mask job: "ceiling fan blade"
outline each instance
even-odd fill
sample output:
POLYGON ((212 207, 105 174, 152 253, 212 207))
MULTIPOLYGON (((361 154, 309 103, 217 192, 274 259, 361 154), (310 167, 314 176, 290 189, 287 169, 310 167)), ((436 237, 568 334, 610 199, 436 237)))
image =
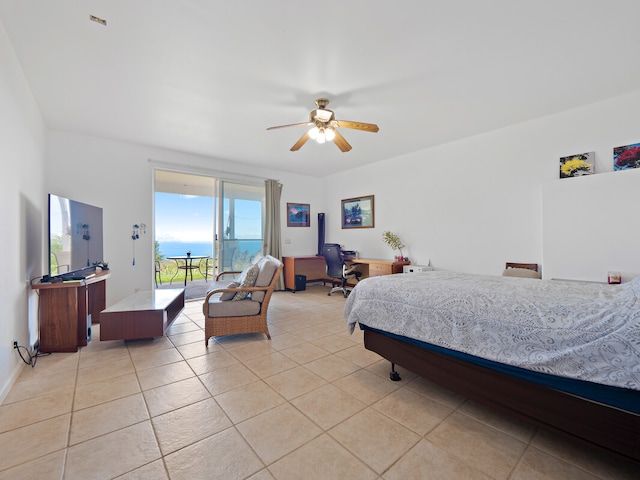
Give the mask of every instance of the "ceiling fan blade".
POLYGON ((267 130, 271 130, 288 127, 297 126, 306 126, 315 124, 312 122, 303 122, 301 123, 290 124, 286 125, 274 126, 267 128, 267 130))
POLYGON ((335 132, 335 136, 333 140, 333 141, 338 147, 342 152, 346 152, 351 151, 352 147, 340 133, 336 130, 334 130, 335 132))
POLYGON ((335 120, 331 123, 338 127, 347 128, 366 131, 371 132, 378 132, 379 130, 378 126, 375 124, 366 123, 341 120, 335 120))
POLYGON ((305 132, 299 140, 291 147, 290 151, 296 151, 300 149, 309 139, 310 138, 308 132, 305 132))

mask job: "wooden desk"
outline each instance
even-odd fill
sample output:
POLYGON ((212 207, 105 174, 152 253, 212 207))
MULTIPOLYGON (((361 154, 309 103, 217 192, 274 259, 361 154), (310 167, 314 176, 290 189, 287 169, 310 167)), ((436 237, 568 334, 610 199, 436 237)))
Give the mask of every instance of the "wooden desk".
POLYGON ((305 275, 307 278, 307 282, 318 281, 332 281, 327 277, 326 270, 326 264, 323 256, 311 255, 307 256, 283 257, 285 289, 295 291, 295 275, 305 275))
POLYGON ((410 265, 410 261, 382 260, 384 259, 369 259, 357 258, 355 259, 350 259, 346 262, 359 265, 362 265, 357 268, 362 272, 362 278, 372 277, 392 274, 403 273, 403 265, 410 265))
MULTIPOLYGON (((295 275, 305 275, 307 278, 307 282, 316 281, 321 281, 334 282, 336 279, 330 279, 326 273, 326 264, 323 256, 312 255, 312 256, 283 257, 284 269, 285 289, 295 291, 295 275)), ((362 278, 384 275, 402 273, 404 265, 409 265, 410 261, 401 261, 377 259, 367 259, 359 258, 346 260, 346 263, 351 263, 361 265, 357 268, 362 272, 362 278)))
POLYGON ((32 289, 37 290, 39 295, 39 339, 41 352, 75 352, 79 346, 86 346, 90 337, 90 324, 87 318, 91 317, 91 323, 100 323, 100 312, 106 308, 106 280, 110 275, 110 271, 100 271, 93 277, 80 281, 49 283, 38 283, 31 285, 32 289))

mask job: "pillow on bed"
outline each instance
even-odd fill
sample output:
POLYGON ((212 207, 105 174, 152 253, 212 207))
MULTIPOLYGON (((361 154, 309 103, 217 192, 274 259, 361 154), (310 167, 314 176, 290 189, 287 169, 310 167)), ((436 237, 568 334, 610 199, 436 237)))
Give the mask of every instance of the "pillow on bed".
MULTIPOLYGON (((260 270, 258 264, 254 264, 249 267, 243 271, 238 281, 241 287, 250 287, 254 286, 258 276, 260 270)), ((237 292, 233 298, 233 301, 243 300, 249 296, 250 292, 237 292)))
POLYGON ((504 270, 502 275, 505 276, 540 279, 541 277, 539 273, 533 270, 522 268, 509 268, 504 270))
MULTIPOLYGON (((229 301, 233 299, 237 293, 238 292, 223 292, 220 297, 219 301, 229 301)), ((237 282, 231 282, 224 288, 235 288, 239 287, 240 284, 237 282)))

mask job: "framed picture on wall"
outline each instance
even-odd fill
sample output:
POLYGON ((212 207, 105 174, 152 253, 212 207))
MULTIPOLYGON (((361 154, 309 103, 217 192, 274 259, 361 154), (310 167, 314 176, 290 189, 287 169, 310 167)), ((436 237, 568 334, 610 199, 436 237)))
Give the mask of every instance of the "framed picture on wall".
POLYGON ((623 146, 613 148, 614 171, 631 169, 636 168, 640 168, 640 143, 623 146))
POLYGON ((287 227, 310 227, 310 204, 292 203, 287 203, 287 227))
POLYGON ((595 156, 595 152, 588 152, 586 153, 577 154, 560 158, 560 178, 567 178, 593 174, 594 172, 595 156))
POLYGON ((343 229, 358 228, 374 228, 375 224, 374 219, 374 195, 358 197, 341 200, 342 208, 341 218, 343 229))

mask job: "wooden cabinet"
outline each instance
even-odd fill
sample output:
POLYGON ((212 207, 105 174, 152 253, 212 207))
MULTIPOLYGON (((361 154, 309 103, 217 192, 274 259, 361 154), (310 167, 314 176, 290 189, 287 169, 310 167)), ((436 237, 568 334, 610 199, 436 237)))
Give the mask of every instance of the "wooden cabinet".
POLYGON ((41 352, 75 352, 79 346, 86 346, 90 335, 91 323, 100 323, 100 312, 106 308, 106 279, 111 275, 108 271, 97 273, 94 277, 77 282, 41 283, 33 284, 32 288, 38 291, 39 297, 39 339, 41 352))

